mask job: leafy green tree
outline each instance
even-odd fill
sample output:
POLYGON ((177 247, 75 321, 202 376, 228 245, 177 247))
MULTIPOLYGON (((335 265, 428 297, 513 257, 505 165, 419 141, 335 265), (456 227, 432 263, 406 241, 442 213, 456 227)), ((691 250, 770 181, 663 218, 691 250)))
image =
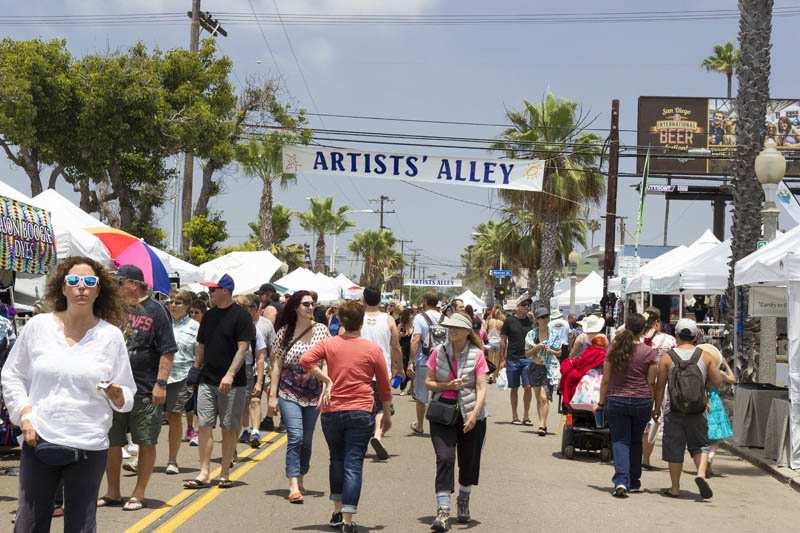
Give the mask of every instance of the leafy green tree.
POLYGON ((317 199, 311 198, 310 203, 310 209, 305 212, 296 213, 300 224, 304 230, 317 234, 314 267, 317 272, 325 272, 325 234, 332 234, 339 235, 349 228, 355 225, 345 217, 350 207, 340 206, 337 210, 333 210, 333 197, 317 199))
POLYGON ((64 40, 53 40, 45 42, 41 40, 19 41, 6 38, 0 42, 0 144, 10 161, 24 170, 30 180, 31 195, 37 195, 44 189, 41 174, 43 166, 51 166, 47 184, 48 189, 54 187, 78 141, 74 129, 79 110, 74 88, 74 81, 71 69, 72 59, 64 40))
POLYGON ((382 287, 384 280, 384 271, 397 270, 403 267, 403 259, 398 251, 394 249, 396 239, 390 230, 368 230, 355 234, 349 245, 349 250, 357 256, 363 259, 363 265, 360 284, 365 286, 382 287))
MULTIPOLYGON (((502 151, 510 157, 521 159, 539 159, 545 162, 543 192, 502 191, 501 196, 512 208, 535 215, 536 219, 541 221, 540 238, 536 244, 540 260, 538 275, 540 300, 547 305, 552 297, 556 274, 561 270, 559 243, 560 224, 574 219, 587 202, 599 202, 605 186, 602 174, 596 168, 601 154, 601 138, 585 131, 588 120, 581 112, 576 102, 559 98, 548 92, 540 104, 524 100, 522 110, 508 110, 506 114, 512 125, 503 132, 500 139, 493 144, 493 149, 502 151)), ((533 236, 534 227, 525 232, 533 236)), ((530 264, 530 270, 534 271, 538 265, 530 264)))
POLYGON ((226 228, 226 223, 221 217, 219 213, 212 213, 210 217, 202 216, 203 215, 193 217, 183 228, 183 235, 193 243, 188 250, 186 260, 197 265, 204 263, 218 257, 219 253, 219 243, 224 241, 229 237, 226 228))
MULTIPOLYGON (((303 110, 294 115, 290 104, 285 104, 279 101, 275 84, 271 84, 271 89, 265 96, 267 113, 270 119, 282 127, 278 129, 269 129, 247 142, 237 146, 236 158, 246 174, 260 179, 263 187, 260 202, 260 213, 272 213, 273 203, 273 187, 276 182, 284 188, 297 179, 295 174, 283 174, 282 151, 284 145, 292 143, 309 143, 311 138, 311 130, 304 128, 307 121, 303 110)), ((274 240, 274 233, 271 217, 261 217, 259 234, 261 247, 270 250, 274 240)))
POLYGON ((701 67, 707 71, 720 73, 725 75, 727 83, 727 98, 732 98, 732 80, 739 63, 739 52, 730 41, 722 45, 715 45, 713 55, 707 57, 701 62, 701 67))

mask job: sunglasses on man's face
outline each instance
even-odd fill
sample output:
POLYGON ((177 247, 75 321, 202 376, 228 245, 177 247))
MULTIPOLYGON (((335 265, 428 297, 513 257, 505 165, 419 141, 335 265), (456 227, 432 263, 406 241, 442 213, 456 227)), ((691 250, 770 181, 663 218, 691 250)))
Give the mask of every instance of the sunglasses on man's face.
POLYGON ((70 287, 77 287, 82 281, 84 286, 88 288, 92 288, 98 285, 99 281, 99 277, 94 275, 81 276, 79 275, 72 274, 70 275, 66 275, 64 279, 66 285, 70 287))

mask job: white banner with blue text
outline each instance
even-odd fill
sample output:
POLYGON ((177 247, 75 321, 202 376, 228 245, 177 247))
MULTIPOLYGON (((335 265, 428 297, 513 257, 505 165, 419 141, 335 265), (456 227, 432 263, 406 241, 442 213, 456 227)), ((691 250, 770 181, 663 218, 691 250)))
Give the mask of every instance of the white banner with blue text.
POLYGON ((368 152, 351 149, 290 145, 283 147, 283 169, 285 173, 311 175, 391 179, 405 181, 459 185, 512 190, 541 191, 545 162, 540 160, 485 159, 449 156, 417 155, 383 152, 368 152))

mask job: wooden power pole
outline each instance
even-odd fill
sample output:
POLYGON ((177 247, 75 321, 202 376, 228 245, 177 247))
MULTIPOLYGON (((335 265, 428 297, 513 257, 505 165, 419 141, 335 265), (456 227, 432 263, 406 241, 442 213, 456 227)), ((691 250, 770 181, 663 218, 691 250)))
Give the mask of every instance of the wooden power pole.
MULTIPOLYGON (((184 166, 184 170, 181 201, 181 228, 187 224, 192 216, 193 186, 193 172, 194 164, 193 151, 189 149, 185 151, 184 166)), ((193 0, 192 5, 190 35, 190 51, 196 53, 199 48, 200 22, 200 16, 201 0, 193 0)), ((182 254, 186 254, 190 244, 181 232, 181 245, 180 250, 182 254)))
POLYGON ((603 300, 607 306, 608 283, 609 277, 613 274, 615 266, 615 244, 616 214, 617 188, 619 157, 619 100, 613 99, 612 104, 610 133, 609 140, 609 158, 606 211, 605 228, 606 232, 605 237, 603 279, 603 300))

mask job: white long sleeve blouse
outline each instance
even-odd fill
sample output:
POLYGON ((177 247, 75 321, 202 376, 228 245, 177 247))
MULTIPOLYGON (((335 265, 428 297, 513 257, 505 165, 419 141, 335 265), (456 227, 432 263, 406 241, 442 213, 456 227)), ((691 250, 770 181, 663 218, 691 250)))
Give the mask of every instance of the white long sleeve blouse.
POLYGON ((51 312, 35 316, 24 327, 3 368, 1 377, 3 397, 13 424, 20 425, 21 411, 27 406, 33 407, 28 419, 41 438, 52 443, 92 451, 103 450, 109 447, 108 432, 112 424, 113 410, 126 413, 132 409, 135 386, 124 338, 120 329, 101 319, 76 345, 68 346, 62 329, 51 312), (124 398, 124 405, 118 410, 97 385, 100 381, 109 381, 121 387, 124 398))

